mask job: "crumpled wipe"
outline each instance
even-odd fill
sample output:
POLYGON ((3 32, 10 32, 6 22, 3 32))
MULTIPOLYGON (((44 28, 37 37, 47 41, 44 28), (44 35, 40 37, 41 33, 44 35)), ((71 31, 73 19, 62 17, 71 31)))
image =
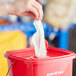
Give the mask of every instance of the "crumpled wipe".
POLYGON ((35 53, 36 57, 41 58, 43 58, 47 56, 46 51, 47 53, 45 44, 44 31, 43 26, 41 21, 36 21, 35 19, 34 23, 33 23, 37 31, 36 32, 33 36, 32 38, 32 42, 35 50, 35 53))

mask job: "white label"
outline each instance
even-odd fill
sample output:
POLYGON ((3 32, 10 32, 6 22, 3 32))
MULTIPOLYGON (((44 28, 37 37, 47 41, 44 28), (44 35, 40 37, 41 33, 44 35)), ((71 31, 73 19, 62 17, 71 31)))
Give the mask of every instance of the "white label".
POLYGON ((53 76, 60 75, 64 73, 64 71, 57 71, 59 72, 47 73, 47 76, 53 76))

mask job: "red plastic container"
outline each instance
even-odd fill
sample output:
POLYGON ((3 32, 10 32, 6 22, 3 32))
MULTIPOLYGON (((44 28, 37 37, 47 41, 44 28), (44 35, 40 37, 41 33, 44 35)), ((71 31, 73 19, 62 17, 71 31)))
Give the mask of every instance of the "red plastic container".
POLYGON ((9 76, 72 76, 72 65, 74 57, 75 59, 75 55, 74 53, 70 51, 57 48, 52 47, 48 47, 47 50, 47 57, 45 58, 40 58, 40 59, 35 57, 35 53, 33 48, 29 48, 21 50, 11 51, 7 52, 6 55, 6 56, 8 60, 8 68, 10 68, 10 66, 13 62, 13 64, 9 72, 9 76))

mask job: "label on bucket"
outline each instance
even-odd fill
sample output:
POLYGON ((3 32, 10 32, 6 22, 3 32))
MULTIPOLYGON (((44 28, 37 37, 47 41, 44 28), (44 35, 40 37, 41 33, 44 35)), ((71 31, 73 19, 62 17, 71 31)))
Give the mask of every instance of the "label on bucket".
POLYGON ((63 71, 57 71, 59 72, 47 73, 47 76, 54 76, 61 75, 65 72, 63 71))

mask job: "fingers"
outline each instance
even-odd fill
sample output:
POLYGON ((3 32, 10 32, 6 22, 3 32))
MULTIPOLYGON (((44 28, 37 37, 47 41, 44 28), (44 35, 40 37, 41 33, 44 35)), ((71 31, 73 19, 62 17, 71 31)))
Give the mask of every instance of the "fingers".
POLYGON ((28 12, 28 13, 24 15, 27 16, 28 16, 32 18, 37 20, 35 16, 32 12, 28 12))
POLYGON ((33 8, 29 8, 28 14, 35 19, 38 20, 38 13, 36 9, 37 8, 31 7, 33 8))
POLYGON ((38 16, 38 20, 41 20, 43 16, 43 14, 42 5, 40 4, 36 1, 34 1, 32 7, 33 5, 34 9, 35 7, 39 15, 38 16))
POLYGON ((20 3, 20 4, 19 3, 17 8, 17 12, 14 14, 18 16, 29 16, 37 20, 42 20, 42 17, 43 17, 43 11, 42 11, 42 6, 37 1, 34 0, 24 0, 25 1, 25 3, 23 1, 22 4, 20 3), (23 6, 21 7, 21 6, 23 6), (21 4, 21 5, 20 5, 21 4), (20 8, 19 8, 20 7, 20 8))

